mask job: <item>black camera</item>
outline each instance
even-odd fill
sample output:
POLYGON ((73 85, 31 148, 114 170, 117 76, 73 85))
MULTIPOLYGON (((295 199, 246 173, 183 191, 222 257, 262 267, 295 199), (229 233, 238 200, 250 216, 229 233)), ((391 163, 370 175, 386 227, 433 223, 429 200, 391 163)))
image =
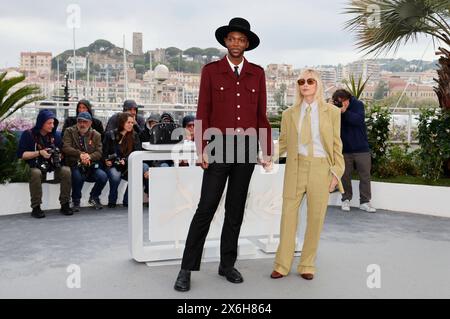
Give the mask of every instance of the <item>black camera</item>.
POLYGON ((125 179, 127 178, 127 172, 128 170, 127 165, 126 158, 124 158, 118 157, 116 153, 108 155, 108 156, 106 160, 111 161, 113 166, 114 167, 120 172, 122 177, 125 179), (123 161, 124 164, 123 165, 121 161, 123 161))
POLYGON ((49 172, 53 171, 51 163, 47 160, 43 158, 37 161, 37 168, 39 168, 43 175, 48 173, 49 172))
POLYGON ((95 162, 88 165, 83 164, 81 161, 77 161, 77 166, 82 176, 86 177, 90 176, 93 171, 94 170, 100 167, 99 163, 95 162))
POLYGON ((54 169, 61 168, 62 165, 61 160, 62 160, 61 156, 61 152, 59 148, 57 147, 52 147, 47 150, 47 152, 52 156, 50 157, 51 163, 54 169))
POLYGON ((52 146, 54 147, 47 148, 46 151, 50 154, 50 158, 48 159, 43 158, 45 157, 39 157, 37 160, 36 167, 40 169, 43 174, 54 171, 56 169, 61 168, 62 165, 61 160, 62 160, 61 156, 61 152, 58 147, 52 146))
POLYGON ((108 155, 107 160, 112 162, 112 165, 117 168, 117 169, 121 171, 122 170, 125 168, 126 164, 123 164, 121 163, 122 159, 125 163, 125 160, 127 159, 118 157, 116 153, 108 155))

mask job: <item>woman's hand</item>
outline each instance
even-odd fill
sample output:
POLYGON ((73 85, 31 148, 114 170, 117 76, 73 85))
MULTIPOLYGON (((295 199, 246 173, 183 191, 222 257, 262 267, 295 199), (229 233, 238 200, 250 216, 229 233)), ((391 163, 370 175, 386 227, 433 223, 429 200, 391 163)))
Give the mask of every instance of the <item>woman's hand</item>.
POLYGON ((334 192, 334 189, 335 191, 337 184, 338 186, 338 179, 333 173, 333 178, 331 182, 329 187, 329 191, 330 193, 334 192))

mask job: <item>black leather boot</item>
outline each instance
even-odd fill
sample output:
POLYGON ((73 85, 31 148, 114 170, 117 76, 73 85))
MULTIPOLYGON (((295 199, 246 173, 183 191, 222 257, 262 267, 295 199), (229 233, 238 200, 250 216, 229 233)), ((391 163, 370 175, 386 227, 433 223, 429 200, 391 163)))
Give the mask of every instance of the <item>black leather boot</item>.
POLYGON ((73 215, 73 211, 70 207, 69 203, 64 203, 66 204, 62 204, 61 207, 60 211, 63 215, 70 216, 68 215, 73 215))
POLYGON ((191 271, 181 269, 178 275, 176 282, 175 281, 174 289, 178 291, 185 292, 190 290, 190 283, 191 271))
POLYGON ((31 216, 35 218, 43 218, 45 217, 45 213, 41 210, 40 206, 37 206, 32 209, 31 216))

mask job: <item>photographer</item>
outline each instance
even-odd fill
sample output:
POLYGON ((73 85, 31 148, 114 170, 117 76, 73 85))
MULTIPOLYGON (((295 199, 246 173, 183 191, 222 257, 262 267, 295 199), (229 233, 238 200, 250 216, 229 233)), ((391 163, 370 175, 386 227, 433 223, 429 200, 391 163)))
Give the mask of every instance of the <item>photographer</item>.
POLYGON ((375 213, 376 209, 370 204, 371 196, 371 157, 365 121, 365 114, 363 102, 352 96, 350 92, 339 88, 333 95, 333 103, 341 109, 341 138, 343 145, 343 152, 345 163, 345 170, 342 181, 345 192, 342 197, 342 205, 341 207, 343 211, 350 211, 350 202, 353 196, 351 180, 354 166, 355 167, 360 179, 359 189, 360 193, 360 209, 370 213, 375 213))
POLYGON ((101 134, 92 128, 92 115, 88 112, 80 112, 77 117, 77 124, 66 129, 63 140, 64 142, 63 151, 67 165, 71 167, 72 177, 72 194, 73 210, 77 212, 80 208, 81 193, 84 182, 96 182, 90 193, 89 204, 96 209, 103 209, 99 197, 108 180, 106 173, 100 167, 100 162, 102 158, 102 149, 101 134))
MULTIPOLYGON (((141 142, 137 133, 133 130, 134 118, 131 114, 124 112, 119 114, 117 118, 118 122, 118 128, 112 131, 108 131, 103 142, 103 157, 107 168, 106 172, 108 176, 110 185, 110 191, 108 199, 108 208, 115 208, 118 195, 118 187, 122 179, 128 180, 128 156, 134 151, 142 150, 141 142)), ((148 188, 149 168, 147 164, 143 163, 144 192, 148 193, 148 188)), ((128 205, 128 186, 123 197, 123 204, 126 208, 128 205)))
MULTIPOLYGON (((182 127, 184 128, 185 132, 184 141, 187 142, 194 142, 194 135, 195 121, 195 117, 191 115, 187 115, 183 117, 182 122, 182 127)), ((186 160, 182 160, 179 162, 179 166, 189 166, 189 162, 186 160)))
POLYGON ((182 126, 185 130, 185 140, 192 141, 194 141, 194 135, 195 121, 195 117, 192 115, 186 115, 182 120, 182 126))
POLYGON ((58 121, 52 112, 44 109, 39 112, 35 126, 31 129, 23 132, 20 139, 17 154, 18 157, 26 161, 31 169, 31 175, 29 184, 30 190, 32 211, 31 216, 37 218, 41 218, 45 217, 45 213, 41 210, 42 198, 42 181, 51 180, 50 175, 55 174, 55 181, 60 183, 60 194, 59 199, 61 206, 60 212, 65 215, 72 215, 73 213, 69 205, 71 186, 71 172, 68 166, 62 166, 60 148, 62 143, 60 134, 56 130, 58 125, 58 121))
POLYGON ((95 130, 101 134, 101 137, 103 141, 104 135, 104 130, 102 122, 98 119, 94 117, 92 109, 92 106, 89 100, 82 99, 77 103, 76 110, 76 116, 66 118, 62 129, 62 136, 64 136, 65 130, 69 127, 73 126, 77 124, 77 120, 78 114, 82 112, 89 112, 92 118, 92 123, 91 127, 95 130))
MULTIPOLYGON (((138 107, 137 103, 133 100, 125 100, 123 106, 123 112, 126 112, 130 114, 133 118, 133 129, 139 134, 145 127, 145 122, 144 118, 140 115, 138 113, 138 107)), ((118 128, 119 121, 118 120, 120 113, 116 113, 118 114, 115 114, 108 120, 107 125, 105 130, 106 132, 114 130, 118 128)))
POLYGON ((160 118, 161 117, 157 114, 149 114, 151 115, 147 118, 145 126, 141 133, 139 135, 140 140, 142 143, 149 142, 150 142, 151 136, 151 129, 159 122, 160 118))

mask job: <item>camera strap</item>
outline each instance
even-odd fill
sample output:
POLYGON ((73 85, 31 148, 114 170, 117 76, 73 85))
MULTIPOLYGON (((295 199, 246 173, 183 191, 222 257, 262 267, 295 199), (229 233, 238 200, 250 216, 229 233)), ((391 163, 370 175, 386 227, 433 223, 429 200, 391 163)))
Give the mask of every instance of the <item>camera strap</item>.
POLYGON ((47 134, 46 136, 42 136, 40 133, 38 137, 36 133, 34 133, 32 129, 29 130, 35 142, 35 149, 37 150, 41 150, 46 149, 45 142, 46 142, 50 145, 54 145, 54 140, 55 140, 52 134, 47 134), (43 140, 46 139, 47 139, 47 141, 43 140))
MULTIPOLYGON (((80 146, 85 153, 88 153, 88 150, 85 141, 86 141, 84 136, 79 135, 79 142, 80 146)), ((93 134, 94 134, 93 130, 91 130, 89 136, 87 145, 91 146, 93 143, 93 134)))

